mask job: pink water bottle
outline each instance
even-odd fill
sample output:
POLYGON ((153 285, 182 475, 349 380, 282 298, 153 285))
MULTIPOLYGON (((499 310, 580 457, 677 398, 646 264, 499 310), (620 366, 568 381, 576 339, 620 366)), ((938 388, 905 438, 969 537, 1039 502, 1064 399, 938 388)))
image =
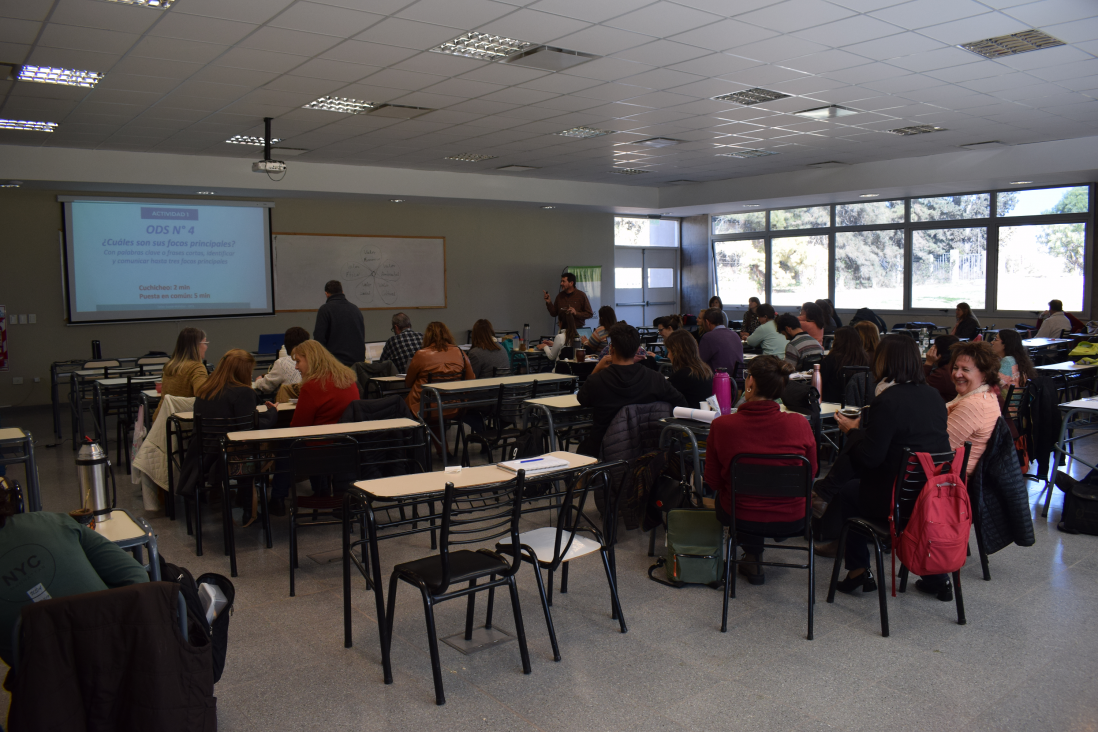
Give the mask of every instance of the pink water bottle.
POLYGON ((731 380, 727 372, 727 368, 718 368, 713 378, 713 391, 718 403, 720 414, 725 415, 730 413, 732 408, 731 399, 731 380))
POLYGON ((820 364, 814 364, 812 376, 812 386, 816 389, 818 393, 822 394, 822 377, 820 368, 820 364))

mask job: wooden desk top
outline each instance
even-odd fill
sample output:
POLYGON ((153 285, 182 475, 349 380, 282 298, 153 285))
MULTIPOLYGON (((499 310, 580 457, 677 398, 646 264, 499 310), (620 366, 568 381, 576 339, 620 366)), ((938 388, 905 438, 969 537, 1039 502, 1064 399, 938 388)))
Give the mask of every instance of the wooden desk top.
POLYGON ((1074 362, 1068 361, 1054 364, 1049 364, 1035 367, 1038 370, 1042 370, 1068 372, 1091 370, 1098 369, 1098 364, 1078 364, 1074 362))
POLYGON ((150 390, 143 390, 141 393, 147 397, 152 398, 160 398, 161 394, 154 389, 150 390))
POLYGON ((350 434, 366 432, 420 427, 420 423, 406 418, 322 425, 244 431, 228 433, 227 437, 230 442, 238 442, 291 439, 317 436, 350 434))
POLYGON ((12 428, 6 428, 0 429, 0 441, 13 440, 22 440, 27 437, 22 428, 12 428))
POLYGON ((395 376, 371 377, 370 381, 375 381, 389 383, 393 383, 398 382, 403 383, 406 379, 406 375, 399 375, 395 376))
POLYGON ((110 541, 115 542, 130 540, 146 536, 145 531, 139 526, 125 510, 116 509, 111 512, 111 520, 98 522, 93 530, 102 535, 110 541))
POLYGON ((1073 341, 1069 339, 1032 338, 1028 339, 1022 340, 1022 346, 1029 348, 1034 348, 1050 346, 1060 344, 1072 343, 1073 341))
MULTIPOLYGON (((105 378, 96 380, 100 385, 105 387, 118 386, 124 386, 130 383, 127 378, 115 378, 105 378)), ((131 382, 137 384, 150 383, 158 383, 161 379, 161 375, 146 375, 144 376, 134 376, 131 382)))
POLYGON ((1098 411, 1098 398, 1092 397, 1090 398, 1080 399, 1058 405, 1061 410, 1080 409, 1091 410, 1098 411))
POLYGON ((467 380, 450 382, 424 383, 422 388, 430 388, 442 391, 455 391, 478 390, 496 387, 500 385, 525 384, 535 381, 556 381, 571 380, 576 378, 569 374, 540 373, 467 380))
POLYGON ((550 410, 563 409, 572 409, 581 407, 575 394, 564 395, 549 397, 525 400, 526 404, 540 405, 549 408, 550 410))
MULTIPOLYGON (((194 417, 193 411, 181 411, 173 414, 172 417, 187 421, 192 421, 194 417)), ((296 403, 280 403, 275 405, 278 412, 291 411, 296 409, 296 403)), ((260 413, 264 413, 268 410, 265 404, 261 404, 256 406, 256 411, 260 413)))
MULTIPOLYGON (((421 473, 372 480, 358 481, 353 485, 375 498, 395 498, 444 493, 446 483, 453 483, 458 489, 500 483, 513 479, 515 474, 493 465, 486 465, 469 468, 464 468, 458 473, 437 472, 421 473)), ((598 463, 595 458, 568 452, 552 452, 547 455, 569 461, 570 468, 582 467, 598 463)), ((541 478, 544 474, 539 474, 535 477, 541 478)))

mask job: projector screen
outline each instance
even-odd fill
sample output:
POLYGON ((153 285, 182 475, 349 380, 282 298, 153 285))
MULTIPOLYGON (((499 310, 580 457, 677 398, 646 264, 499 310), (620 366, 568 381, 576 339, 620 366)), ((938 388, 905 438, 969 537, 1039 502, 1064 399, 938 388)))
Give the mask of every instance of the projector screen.
POLYGON ((274 314, 269 202, 205 202, 152 199, 145 200, 62 197, 65 216, 65 268, 69 323, 84 323, 268 315, 274 314))

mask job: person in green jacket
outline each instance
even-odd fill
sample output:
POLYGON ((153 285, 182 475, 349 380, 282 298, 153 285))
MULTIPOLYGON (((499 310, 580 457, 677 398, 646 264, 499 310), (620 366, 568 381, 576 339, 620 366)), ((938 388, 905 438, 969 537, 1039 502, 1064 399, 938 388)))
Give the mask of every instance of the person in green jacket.
POLYGON ((750 348, 761 348, 763 355, 774 355, 784 359, 787 342, 786 337, 777 331, 775 323, 776 314, 771 304, 761 304, 756 309, 756 314, 759 324, 752 334, 740 333, 746 340, 745 345, 750 348))
POLYGON ((79 524, 66 514, 41 512, 15 514, 15 492, 0 481, 0 609, 0 658, 10 665, 12 652, 12 630, 23 606, 34 602, 130 585, 150 581, 147 572, 132 556, 98 533, 79 524))

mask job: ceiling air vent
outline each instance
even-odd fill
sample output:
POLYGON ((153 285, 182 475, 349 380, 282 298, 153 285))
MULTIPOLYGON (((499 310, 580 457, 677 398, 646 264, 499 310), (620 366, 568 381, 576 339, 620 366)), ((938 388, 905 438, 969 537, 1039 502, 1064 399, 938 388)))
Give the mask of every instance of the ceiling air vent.
POLYGON ((600 57, 595 55, 549 46, 539 46, 521 52, 503 60, 504 63, 519 65, 549 71, 561 71, 600 57))
POLYGON ((712 98, 713 100, 722 101, 729 101, 746 106, 777 100, 790 97, 790 95, 760 88, 752 88, 746 90, 718 96, 712 98))
POLYGON ((1065 45, 1064 42, 1039 30, 1033 29, 1016 33, 958 45, 963 49, 990 59, 996 59, 1042 49, 1065 45))
POLYGON ((627 168, 621 168, 609 171, 614 174, 625 175, 636 175, 648 173, 649 171, 641 169, 627 168))
POLYGON ((946 128, 939 127, 931 125, 917 125, 906 127, 887 130, 891 133, 903 136, 909 136, 929 133, 941 131, 945 131, 946 128))
POLYGON ((777 155, 778 153, 771 151, 759 149, 738 149, 733 151, 724 153, 718 153, 717 156, 738 158, 743 159, 750 158, 754 158, 773 155, 777 155))
POLYGON ((466 162, 479 162, 496 158, 499 156, 485 154, 471 153, 462 153, 445 157, 446 160, 450 160, 466 162))

